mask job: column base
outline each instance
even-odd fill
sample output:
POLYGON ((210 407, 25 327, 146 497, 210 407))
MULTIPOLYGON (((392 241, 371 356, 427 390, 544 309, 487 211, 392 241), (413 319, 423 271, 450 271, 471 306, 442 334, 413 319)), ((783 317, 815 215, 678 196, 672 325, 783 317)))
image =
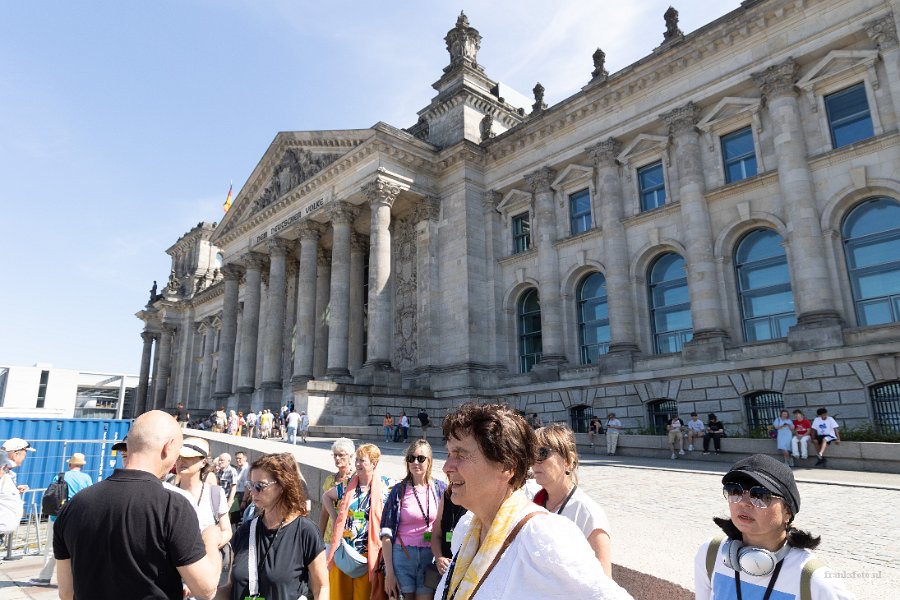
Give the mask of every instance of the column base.
POLYGON ((601 374, 616 374, 633 372, 635 355, 639 354, 639 348, 636 344, 626 343, 618 343, 610 345, 608 352, 598 358, 598 368, 601 374))
POLYGON ((238 394, 252 394, 255 390, 256 389, 252 386, 239 386, 236 390, 237 395, 238 394))
POLYGON ((566 364, 566 358, 561 355, 543 355, 540 361, 532 367, 530 372, 533 380, 540 382, 559 381, 559 375, 560 367, 566 364))
POLYGON ((787 340, 793 350, 815 350, 844 346, 842 322, 837 312, 833 311, 818 311, 803 314, 798 317, 798 323, 789 329, 787 340))
POLYGON ((400 388, 402 383, 400 373, 394 369, 389 361, 381 360, 367 361, 354 375, 353 382, 362 385, 369 385, 381 387, 387 387, 400 388))
POLYGON ((303 391, 305 392, 307 388, 307 383, 314 378, 310 375, 294 375, 290 380, 291 388, 293 392, 303 391))
POLYGON ((339 383, 353 383, 354 379, 347 368, 327 368, 324 379, 327 380, 339 383))
POLYGON ((723 361, 725 358, 725 343, 728 339, 728 335, 724 330, 716 329, 694 331, 692 340, 685 343, 682 351, 682 355, 685 363, 699 363, 723 361))

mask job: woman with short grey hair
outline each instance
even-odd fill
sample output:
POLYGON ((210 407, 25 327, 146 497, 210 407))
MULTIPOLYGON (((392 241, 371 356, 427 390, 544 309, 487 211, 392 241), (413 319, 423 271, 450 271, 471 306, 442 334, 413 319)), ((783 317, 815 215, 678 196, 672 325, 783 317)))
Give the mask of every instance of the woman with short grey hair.
POLYGON ((346 485, 353 473, 352 466, 352 458, 355 453, 356 449, 353 441, 347 438, 338 438, 331 446, 334 463, 337 470, 334 474, 329 474, 325 479, 322 486, 323 496, 323 502, 319 519, 319 528, 323 535, 323 540, 326 546, 326 557, 332 536, 332 522, 329 513, 324 504, 324 493, 336 487, 338 497, 334 504, 336 510, 343 496, 346 485))

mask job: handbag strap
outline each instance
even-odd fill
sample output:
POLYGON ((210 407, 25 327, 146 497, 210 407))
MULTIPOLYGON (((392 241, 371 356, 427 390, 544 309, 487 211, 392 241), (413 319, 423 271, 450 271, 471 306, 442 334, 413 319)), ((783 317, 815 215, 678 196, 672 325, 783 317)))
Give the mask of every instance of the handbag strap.
POLYGON ((534 511, 524 516, 509 533, 493 560, 478 582, 471 595, 470 598, 474 598, 483 583, 487 578, 493 569, 502 557, 505 552, 514 540, 524 525, 534 516, 542 514, 550 514, 545 511, 534 511))

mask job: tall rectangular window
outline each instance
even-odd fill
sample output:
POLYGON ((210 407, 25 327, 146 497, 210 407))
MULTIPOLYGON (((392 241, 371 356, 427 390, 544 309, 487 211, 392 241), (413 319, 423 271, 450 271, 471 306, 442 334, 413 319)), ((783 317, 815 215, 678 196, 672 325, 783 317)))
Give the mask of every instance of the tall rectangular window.
POLYGON ((41 373, 36 404, 36 408, 44 408, 45 404, 46 396, 46 392, 48 383, 49 375, 49 371, 44 370, 41 373))
POLYGON ((530 247, 531 238, 530 237, 530 224, 529 213, 526 212, 512 217, 513 253, 515 254, 527 251, 530 247))
POLYGON ((874 136, 873 124, 867 98, 864 84, 860 83, 824 97, 833 146, 836 149, 870 137, 874 136))
POLYGON ((590 229, 592 225, 589 190, 585 189, 570 195, 570 216, 571 234, 576 235, 584 232, 590 229))
POLYGON ((736 182, 757 175, 757 163, 751 127, 744 128, 721 137, 721 145, 724 164, 726 183, 736 182))
POLYGON ((659 160, 658 162, 642 167, 637 171, 641 204, 641 211, 647 211, 663 206, 666 202, 666 194, 662 164, 659 160))

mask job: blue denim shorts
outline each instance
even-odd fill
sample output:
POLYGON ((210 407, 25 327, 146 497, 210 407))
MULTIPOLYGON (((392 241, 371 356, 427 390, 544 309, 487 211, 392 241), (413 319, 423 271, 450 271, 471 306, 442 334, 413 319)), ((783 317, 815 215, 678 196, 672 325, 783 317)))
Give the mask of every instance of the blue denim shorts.
POLYGON ((403 594, 433 594, 434 590, 426 587, 424 582, 426 569, 433 561, 433 554, 430 547, 420 547, 406 546, 406 550, 409 554, 409 559, 399 543, 394 543, 392 551, 394 573, 403 594))

